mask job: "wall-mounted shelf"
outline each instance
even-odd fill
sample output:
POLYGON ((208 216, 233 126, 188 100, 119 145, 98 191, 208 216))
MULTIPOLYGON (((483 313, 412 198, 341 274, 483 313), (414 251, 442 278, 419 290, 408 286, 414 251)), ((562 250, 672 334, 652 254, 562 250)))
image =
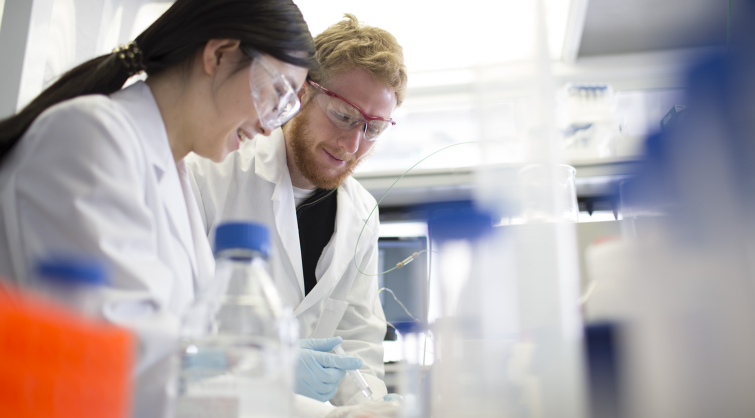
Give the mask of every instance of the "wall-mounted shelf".
MULTIPOLYGON (((409 173, 395 185, 389 194, 385 196, 380 205, 383 209, 398 208, 435 201, 471 199, 474 185, 475 167, 464 167, 463 168, 416 170, 409 173)), ((577 169, 576 182, 578 199, 592 199, 615 195, 621 182, 639 171, 640 163, 639 159, 602 159, 600 160, 584 160, 570 164, 577 169)), ((353 175, 378 201, 392 184, 402 175, 404 171, 385 171, 387 172, 359 173, 353 175)))

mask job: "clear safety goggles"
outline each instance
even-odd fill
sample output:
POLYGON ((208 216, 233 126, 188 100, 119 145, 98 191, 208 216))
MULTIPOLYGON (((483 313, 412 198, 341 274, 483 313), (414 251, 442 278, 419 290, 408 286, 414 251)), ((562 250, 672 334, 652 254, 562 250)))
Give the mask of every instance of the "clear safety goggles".
POLYGON ((352 129, 360 124, 363 124, 364 138, 368 141, 374 141, 391 126, 397 123, 391 119, 373 116, 368 115, 357 106, 341 96, 323 87, 312 80, 308 80, 309 84, 316 88, 321 94, 317 94, 315 99, 320 107, 334 125, 341 129, 346 130, 352 129))
POLYGON ((250 69, 249 80, 253 101, 261 126, 270 131, 281 126, 295 115, 300 110, 300 103, 296 92, 289 82, 275 67, 268 57, 247 46, 246 51, 253 59, 250 69))

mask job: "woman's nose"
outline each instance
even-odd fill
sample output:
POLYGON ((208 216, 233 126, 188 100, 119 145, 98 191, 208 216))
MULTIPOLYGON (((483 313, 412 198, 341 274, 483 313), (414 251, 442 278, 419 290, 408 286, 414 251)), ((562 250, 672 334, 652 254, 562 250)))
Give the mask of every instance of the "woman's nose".
POLYGON ((265 128, 258 120, 257 127, 258 132, 265 136, 269 136, 273 130, 265 128))

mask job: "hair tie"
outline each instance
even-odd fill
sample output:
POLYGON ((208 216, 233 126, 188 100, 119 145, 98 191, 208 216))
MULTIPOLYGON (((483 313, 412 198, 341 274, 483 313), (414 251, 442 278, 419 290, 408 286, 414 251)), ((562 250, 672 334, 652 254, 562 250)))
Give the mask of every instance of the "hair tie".
POLYGON ((128 71, 129 77, 140 73, 146 70, 146 67, 143 62, 143 54, 134 41, 132 42, 114 49, 113 48, 113 53, 117 55, 122 64, 128 71))

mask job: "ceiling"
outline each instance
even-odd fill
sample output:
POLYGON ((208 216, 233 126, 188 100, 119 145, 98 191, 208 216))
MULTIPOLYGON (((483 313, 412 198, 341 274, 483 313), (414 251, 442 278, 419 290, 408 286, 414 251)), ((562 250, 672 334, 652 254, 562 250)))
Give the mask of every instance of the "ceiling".
MULTIPOLYGON (((721 0, 589 0, 578 54, 578 58, 601 55, 610 55, 665 50, 670 50, 725 45, 727 38, 727 17, 728 1, 721 0)), ((732 14, 736 14, 738 3, 745 0, 733 0, 732 14)))

